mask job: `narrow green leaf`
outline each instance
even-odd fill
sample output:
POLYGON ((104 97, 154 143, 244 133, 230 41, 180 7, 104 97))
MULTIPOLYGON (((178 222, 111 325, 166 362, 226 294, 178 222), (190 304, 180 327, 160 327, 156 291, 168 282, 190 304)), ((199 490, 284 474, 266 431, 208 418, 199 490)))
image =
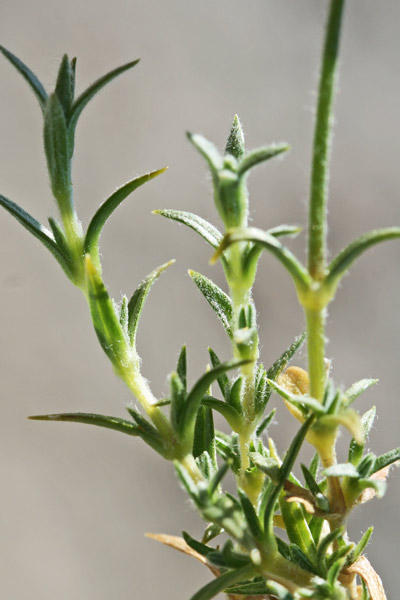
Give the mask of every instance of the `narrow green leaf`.
POLYGON ((211 171, 214 176, 216 175, 218 171, 222 169, 224 164, 223 158, 213 143, 209 141, 201 135, 197 134, 192 134, 189 132, 187 132, 187 136, 190 142, 197 148, 200 153, 206 160, 209 166, 211 171))
POLYGON ((245 492, 238 488, 238 493, 240 501, 250 532, 255 539, 261 541, 262 537, 262 531, 260 522, 252 503, 248 497, 245 492))
POLYGON ((207 558, 210 553, 214 551, 214 548, 208 546, 204 543, 196 540, 189 535, 186 531, 182 531, 182 535, 185 541, 188 545, 190 547, 197 552, 203 556, 207 558))
POLYGON ((327 571, 326 566, 326 557, 328 553, 328 549, 333 542, 342 535, 342 528, 337 528, 325 536, 321 541, 318 546, 317 551, 317 563, 319 572, 322 576, 326 576, 327 571))
POLYGON ((298 565, 303 569, 314 574, 315 575, 319 575, 318 571, 311 561, 310 561, 308 557, 301 549, 297 544, 291 543, 289 547, 292 561, 298 565))
POLYGON ((314 540, 315 544, 318 544, 321 536, 322 530, 324 523, 325 522, 323 518, 313 516, 310 520, 309 524, 309 528, 314 540))
MULTIPOLYGON (((230 389, 230 381, 228 376, 224 373, 217 378, 218 385, 224 398, 226 398, 229 393, 230 389)), ((208 350, 212 366, 215 368, 221 364, 220 360, 212 348, 208 348, 208 350)))
POLYGON ((358 465, 357 468, 360 477, 364 478, 370 476, 374 471, 374 467, 376 459, 376 455, 373 453, 367 453, 363 458, 358 465))
POLYGON ((123 295, 120 307, 119 321, 122 329, 127 338, 128 338, 128 299, 126 295, 123 295))
POLYGON ((207 452, 211 459, 214 468, 216 468, 216 450, 215 437, 214 424, 212 410, 205 406, 200 406, 196 418, 194 433, 193 446, 192 454, 196 458, 205 452, 207 452))
POLYGON ((358 381, 351 385, 351 387, 346 390, 345 394, 344 394, 347 400, 347 405, 349 405, 359 396, 372 386, 378 383, 379 379, 363 379, 358 381))
POLYGON ((115 307, 109 296, 102 280, 95 268, 91 260, 89 255, 86 255, 85 266, 88 294, 88 301, 95 330, 101 345, 103 349, 116 368, 124 364, 127 358, 127 343, 116 312, 115 307))
POLYGON ((199 489, 193 481, 190 475, 184 466, 180 464, 176 459, 174 464, 177 476, 183 487, 186 491, 190 497, 195 503, 197 505, 199 501, 199 489))
POLYGON ((266 596, 271 591, 268 587, 263 577, 255 577, 252 581, 248 581, 241 583, 235 586, 230 587, 225 590, 225 593, 231 595, 241 595, 245 597, 250 596, 250 597, 257 596, 266 596))
POLYGON ((127 420, 115 417, 89 413, 64 413, 62 414, 54 414, 30 416, 29 419, 34 420, 57 421, 83 423, 111 429, 133 436, 140 436, 138 426, 127 420))
POLYGON ((221 242, 223 237, 220 231, 210 223, 204 219, 192 213, 178 210, 162 209, 160 210, 154 210, 152 214, 157 214, 172 220, 183 224, 189 227, 196 232, 214 248, 218 248, 221 242))
POLYGON ((214 475, 209 483, 208 487, 209 495, 212 496, 218 489, 220 485, 220 484, 227 473, 230 467, 229 461, 221 465, 221 466, 214 475))
POLYGON ((84 91, 75 101, 71 109, 70 118, 68 125, 70 130, 74 131, 79 117, 81 113, 90 100, 107 84, 119 75, 135 66, 139 61, 139 59, 121 66, 111 71, 97 80, 84 91))
POLYGON ((266 233, 275 237, 291 236, 295 236, 299 234, 302 230, 303 229, 299 226, 285 225, 281 225, 273 228, 268 229, 266 233))
POLYGON ((183 383, 177 373, 172 373, 170 377, 171 403, 171 422, 175 430, 178 431, 180 426, 180 420, 182 416, 186 393, 183 383))
POLYGON ((75 93, 76 73, 76 66, 77 58, 75 57, 71 60, 70 64, 71 80, 71 91, 72 99, 74 99, 75 93))
POLYGON ((362 443, 358 443, 354 438, 350 442, 348 459, 353 465, 357 465, 361 460, 366 440, 374 422, 376 414, 376 408, 374 405, 370 410, 363 414, 361 418, 361 423, 364 435, 364 439, 362 443))
POLYGON ((152 286, 157 279, 168 267, 172 265, 176 261, 172 260, 153 270, 138 286, 131 298, 128 305, 128 331, 132 347, 135 347, 137 330, 139 319, 146 299, 152 286))
POLYGON ((234 545, 232 540, 228 539, 222 548, 221 552, 226 566, 230 568, 239 568, 250 563, 250 559, 249 555, 234 549, 234 545))
POLYGON ((246 241, 259 244, 273 254, 282 264, 291 275, 297 287, 302 290, 308 290, 311 283, 310 277, 306 269, 290 251, 285 247, 273 236, 261 230, 254 228, 248 228, 244 229, 240 229, 229 232, 225 235, 219 247, 211 260, 212 264, 216 261, 225 249, 234 243, 246 241))
POLYGON ((183 385, 185 395, 187 390, 187 358, 186 345, 183 345, 178 358, 176 371, 183 385))
POLYGON ((346 560, 346 564, 349 565, 353 564, 363 553, 365 549, 368 544, 373 532, 374 528, 370 527, 363 535, 361 539, 355 547, 351 551, 348 555, 346 560))
POLYGON ((6 210, 33 235, 48 249, 69 277, 70 277, 70 270, 71 266, 67 257, 63 252, 61 248, 57 245, 51 232, 18 205, 0 194, 0 205, 6 210))
POLYGON ((243 131, 238 115, 236 114, 234 118, 232 123, 230 132, 225 149, 225 154, 230 154, 236 158, 237 160, 241 159, 245 152, 244 136, 243 131))
POLYGON ((155 427, 138 411, 131 406, 127 406, 126 409, 133 419, 137 425, 139 430, 140 434, 144 434, 153 438, 156 440, 161 440, 159 433, 155 427))
POLYGON ((374 230, 364 235, 357 239, 341 251, 337 256, 330 264, 328 268, 328 272, 324 284, 328 288, 335 290, 340 280, 344 274, 350 267, 353 262, 364 252, 369 248, 379 243, 390 240, 400 238, 400 227, 391 227, 382 229, 374 230))
POLYGON ((380 470, 400 460, 400 447, 383 454, 376 459, 372 473, 378 472, 380 470))
POLYGON ((70 166, 70 156, 66 122, 64 112, 60 102, 56 94, 51 94, 46 105, 44 116, 44 145, 52 191, 57 201, 61 214, 71 215, 73 211, 72 191, 70 166))
POLYGON ((279 503, 283 520, 284 520, 286 532, 291 543, 296 545, 311 560, 315 559, 316 555, 316 546, 303 511, 299 504, 292 502, 287 502, 283 496, 282 496, 279 503))
POLYGON ((236 379, 232 385, 225 398, 226 401, 238 414, 242 414, 242 410, 241 401, 242 397, 243 377, 239 375, 236 379))
POLYGON ((320 459, 318 453, 316 452, 313 457, 310 464, 309 469, 309 471, 314 479, 316 479, 316 478, 320 464, 320 459))
POLYGON ((317 400, 309 396, 303 395, 299 395, 293 394, 278 384, 273 380, 267 378, 267 382, 281 397, 297 406, 301 405, 309 409, 316 415, 325 415, 326 410, 324 406, 317 400))
POLYGON ((202 401, 203 405, 208 407, 219 412, 223 416, 234 431, 240 431, 243 425, 243 422, 240 414, 231 406, 225 402, 217 399, 211 396, 205 396, 202 401))
POLYGON ((275 505, 278 499, 285 482, 289 477, 295 461, 306 436, 308 431, 313 423, 315 418, 312 414, 302 425, 293 439, 291 443, 280 468, 280 480, 279 482, 268 496, 264 514, 264 530, 269 539, 273 534, 272 523, 272 519, 274 512, 275 505))
POLYGON ((287 152, 291 147, 287 144, 276 144, 269 146, 255 149, 246 154, 239 162, 239 167, 238 171, 241 176, 243 175, 252 168, 282 153, 287 152))
POLYGON ((86 233, 84 245, 85 253, 91 254, 93 260, 98 269, 100 264, 99 253, 99 241, 102 230, 107 220, 115 210, 132 192, 152 179, 165 172, 167 168, 163 168, 138 177, 128 182, 118 189, 106 200, 101 205, 91 220, 86 233))
POLYGON ((181 421, 181 433, 189 436, 190 440, 193 436, 194 421, 198 409, 211 384, 222 374, 239 367, 244 364, 247 364, 252 361, 231 361, 222 364, 204 374, 195 384, 187 396, 181 421))
POLYGON ((190 600, 210 600, 227 588, 242 580, 246 579, 254 574, 254 568, 247 565, 239 569, 233 571, 229 571, 225 573, 205 586, 194 595, 190 600))
POLYGON ((300 336, 296 337, 293 343, 289 346, 268 370, 267 373, 267 378, 275 380, 279 374, 281 374, 295 354, 302 346, 306 338, 306 332, 304 331, 300 336))
POLYGON ((272 421, 275 415, 276 411, 274 408, 260 424, 257 428, 256 433, 258 437, 266 430, 272 421))
POLYGON ((330 586, 331 590, 333 590, 338 577, 343 566, 343 559, 337 559, 339 560, 335 561, 329 569, 326 578, 328 585, 330 586))
POLYGON ((19 72, 27 82, 35 94, 43 113, 44 111, 47 99, 47 94, 43 86, 36 76, 24 63, 8 50, 2 46, 0 46, 0 50, 3 54, 19 72))
POLYGON ((65 54, 62 59, 58 73, 56 85, 55 89, 55 93, 57 96, 63 109, 65 117, 68 121, 70 111, 73 101, 74 88, 73 82, 74 74, 72 70, 72 67, 67 55, 65 54))
POLYGON ((206 544, 213 539, 223 533, 223 529, 218 525, 216 525, 212 523, 208 524, 204 532, 202 539, 202 544, 206 544))
POLYGON ((301 464, 301 467, 305 481, 307 485, 307 486, 313 495, 315 496, 321 493, 321 490, 318 484, 312 474, 304 464, 301 464))
POLYGON ((191 270, 189 270, 189 274, 192 279, 218 317, 229 337, 233 335, 232 329, 233 307, 232 301, 228 295, 209 279, 201 274, 191 270))
POLYGON ((54 218, 49 217, 48 221, 56 243, 58 247, 62 253, 65 257, 70 257, 70 251, 66 237, 63 230, 58 222, 54 218))

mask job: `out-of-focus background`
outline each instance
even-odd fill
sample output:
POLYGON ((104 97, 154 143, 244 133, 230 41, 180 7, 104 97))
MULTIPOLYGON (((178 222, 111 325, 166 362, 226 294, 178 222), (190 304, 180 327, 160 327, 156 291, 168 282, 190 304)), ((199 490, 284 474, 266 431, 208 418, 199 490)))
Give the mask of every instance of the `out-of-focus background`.
MULTIPOLYGON (((222 286, 221 269, 209 266, 210 248, 194 233, 150 213, 155 208, 179 208, 195 212, 219 226, 205 164, 186 139, 185 130, 201 132, 223 148, 234 113, 242 118, 248 148, 283 140, 293 145, 290 154, 253 172, 249 182, 253 224, 265 228, 282 223, 305 224, 314 105, 326 1, 150 0, 85 0, 2 0, 0 11, 0 42, 26 62, 50 90, 63 52, 77 57, 78 92, 107 70, 141 56, 141 64, 114 82, 86 107, 78 126, 73 184, 79 213, 85 224, 101 201, 131 177, 168 164, 169 172, 139 190, 119 208, 105 228, 101 243, 105 278, 117 301, 123 291, 129 294, 150 270, 174 256, 178 262, 155 285, 145 308, 138 337, 144 372, 159 397, 168 391, 166 382, 183 341, 188 345, 191 381, 200 375, 206 364, 209 343, 225 359, 231 352, 220 325, 186 273, 189 267, 213 277, 222 286)), ((197 535, 203 527, 175 480, 173 470, 139 440, 81 425, 29 422, 26 415, 77 410, 122 415, 130 396, 114 375, 94 336, 83 297, 71 286, 49 253, 4 211, 0 215, 0 372, 1 386, 0 455, 0 596, 6 600, 129 600, 133 598, 185 600, 211 577, 200 564, 144 538, 145 531, 179 534, 183 528, 197 535)), ((366 230, 400 223, 399 168, 399 100, 400 4, 395 0, 349 2, 344 28, 329 207, 331 255, 366 230)), ((328 351, 336 381, 344 387, 363 377, 379 377, 379 385, 356 402, 362 413, 376 403, 379 416, 369 444, 379 454, 398 445, 400 330, 399 307, 400 294, 399 245, 393 241, 362 258, 344 280, 328 316, 328 351)), ((42 147, 40 110, 28 86, 4 58, 0 56, 0 191, 42 221, 55 212, 49 190, 42 147)), ((268 366, 304 327, 290 279, 271 256, 263 256, 255 292, 259 315, 263 359, 268 366)), ((355 542, 372 522, 376 527, 368 557, 385 582, 388 598, 396 596, 394 556, 398 550, 399 473, 393 468, 387 496, 355 511, 349 529, 355 542)), ((280 406, 271 433, 281 451, 297 427, 275 396, 270 403, 280 406)), ((289 244, 304 258, 305 235, 289 244)), ((343 432, 340 457, 344 459, 349 437, 343 432)), ((304 350, 296 364, 305 365, 304 350)))

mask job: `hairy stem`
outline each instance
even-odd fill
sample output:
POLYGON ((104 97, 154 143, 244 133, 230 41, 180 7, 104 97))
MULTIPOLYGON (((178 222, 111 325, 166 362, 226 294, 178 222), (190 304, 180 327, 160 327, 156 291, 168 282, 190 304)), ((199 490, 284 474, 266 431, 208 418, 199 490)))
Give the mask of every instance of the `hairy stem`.
POLYGON ((340 31, 344 5, 344 0, 331 0, 324 47, 318 97, 317 111, 314 138, 311 183, 311 193, 309 215, 308 268, 311 276, 317 281, 324 278, 326 266, 326 207, 328 191, 329 167, 333 118, 332 119, 334 97, 336 85, 340 31))

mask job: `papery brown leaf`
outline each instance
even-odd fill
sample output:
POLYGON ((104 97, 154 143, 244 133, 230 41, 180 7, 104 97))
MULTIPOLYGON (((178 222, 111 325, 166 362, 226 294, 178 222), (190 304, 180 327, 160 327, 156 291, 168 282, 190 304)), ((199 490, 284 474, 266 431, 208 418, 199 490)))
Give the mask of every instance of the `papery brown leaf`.
POLYGON ((159 534, 145 533, 146 537, 152 539, 177 550, 183 553, 196 559, 203 564, 207 566, 216 577, 220 576, 220 571, 215 567, 208 562, 205 557, 193 549, 187 544, 183 538, 176 536, 169 535, 165 534, 159 534))
MULTIPOLYGON (((365 556, 360 556, 355 562, 344 570, 344 574, 349 574, 354 573, 360 576, 364 581, 367 586, 371 600, 387 600, 381 579, 365 556)), ((358 587, 359 598, 361 598, 360 592, 358 587)))
MULTIPOLYGON (((362 504, 374 498, 377 492, 372 488, 366 488, 361 494, 357 500, 357 504, 362 504)), ((382 481, 386 481, 388 476, 391 464, 373 474, 370 479, 382 481)))
POLYGON ((310 491, 288 480, 286 480, 284 484, 284 490, 289 493, 285 497, 286 502, 297 502, 303 504, 307 512, 313 515, 323 511, 319 511, 315 504, 315 499, 310 491))
MULTIPOLYGON (((220 570, 210 564, 203 555, 194 550, 187 544, 183 538, 165 534, 158 534, 146 533, 145 536, 177 550, 185 554, 194 558, 209 568, 215 577, 220 577, 220 570)), ((256 595, 248 596, 229 594, 228 596, 229 600, 273 600, 273 597, 266 595, 256 595)))

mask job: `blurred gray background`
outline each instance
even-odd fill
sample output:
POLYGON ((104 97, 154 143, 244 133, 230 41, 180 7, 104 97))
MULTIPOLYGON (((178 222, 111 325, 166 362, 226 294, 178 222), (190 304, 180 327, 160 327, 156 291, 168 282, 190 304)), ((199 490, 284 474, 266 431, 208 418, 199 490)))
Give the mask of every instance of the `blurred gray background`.
MULTIPOLYGON (((101 201, 132 176, 169 164, 169 172, 139 190, 113 215, 102 236, 105 278, 115 299, 132 291, 149 270, 175 256, 177 262, 154 287, 144 311, 138 339, 144 370, 157 396, 166 393, 167 374, 173 369, 180 344, 188 343, 191 381, 205 368, 209 343, 225 359, 231 355, 221 327, 185 272, 189 267, 211 276, 222 285, 221 269, 209 266, 210 249, 194 232, 150 214, 155 208, 179 208, 195 212, 219 225, 204 162, 185 139, 185 129, 202 133, 223 147, 235 111, 242 117, 248 148, 282 140, 292 144, 292 153, 255 171, 250 178, 253 224, 264 228, 286 222, 305 224, 316 82, 327 1, 318 0, 201 0, 116 0, 109 2, 90 0, 2 0, 0 11, 0 42, 29 64, 49 89, 53 85, 61 54, 78 55, 77 92, 113 67, 141 56, 140 65, 114 82, 86 108, 78 126, 73 184, 79 213, 85 224, 101 201)), ((211 577, 200 564, 144 538, 144 532, 200 533, 202 525, 178 486, 171 467, 136 439, 80 425, 28 422, 26 415, 77 410, 122 415, 130 396, 113 374, 92 330, 84 300, 69 283, 51 256, 5 212, 0 214, 1 345, 0 526, 1 597, 8 600, 126 600, 134 598, 185 600, 211 577)), ((400 4, 396 1, 351 0, 346 14, 329 205, 331 255, 367 229, 400 223, 399 172, 399 98, 400 4)), ((344 387, 363 377, 379 377, 379 385, 356 402, 361 412, 376 404, 379 416, 369 444, 377 454, 398 445, 400 325, 399 245, 394 241, 364 256, 346 277, 328 316, 329 351, 336 381, 344 387)), ((55 212, 49 191, 42 147, 40 109, 25 83, 2 56, 0 63, 0 191, 43 221, 55 212)), ((271 256, 263 256, 254 293, 259 313, 263 359, 268 366, 304 327, 290 279, 271 256)), ((368 557, 384 579, 388 597, 396 597, 394 569, 399 530, 397 518, 400 480, 394 468, 386 497, 356 510, 349 528, 355 541, 372 522, 376 527, 368 557)), ((297 426, 281 406, 271 433, 282 452, 297 426)), ((289 244, 304 258, 305 235, 289 244)), ((340 458, 344 458, 349 436, 343 432, 340 458)), ((305 365, 305 352, 295 362, 305 365)))

